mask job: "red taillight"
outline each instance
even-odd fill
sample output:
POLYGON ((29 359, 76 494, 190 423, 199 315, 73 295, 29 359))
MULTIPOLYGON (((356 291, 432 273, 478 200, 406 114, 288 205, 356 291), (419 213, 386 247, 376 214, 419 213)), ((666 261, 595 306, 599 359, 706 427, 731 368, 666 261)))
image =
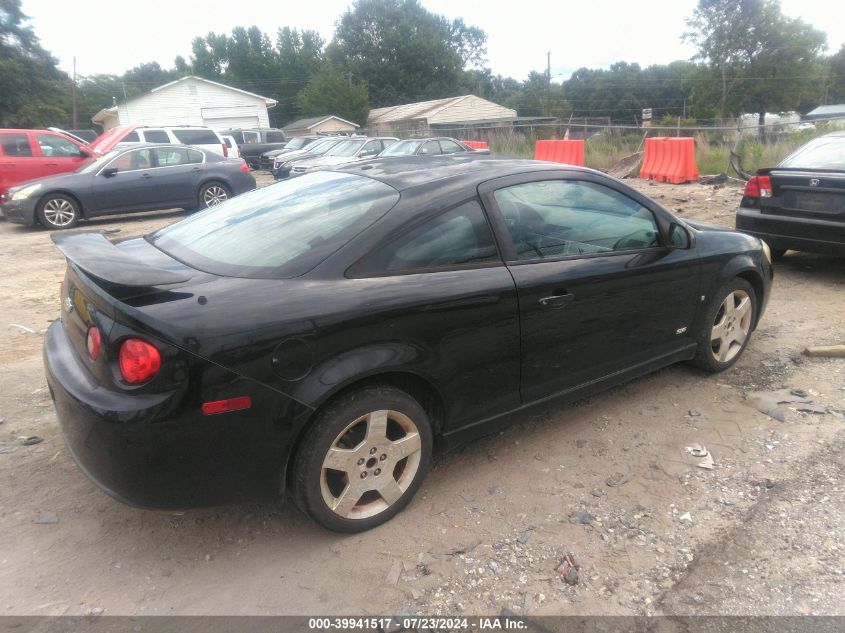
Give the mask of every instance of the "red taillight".
POLYGON ((91 359, 95 361, 98 359, 100 355, 102 339, 100 330, 96 326, 92 326, 88 330, 86 343, 88 352, 91 359))
POLYGON ((251 407, 251 398, 249 395, 221 400, 202 403, 202 412, 206 415, 210 415, 246 409, 251 407))
POLYGON ((744 196, 756 198, 765 197, 771 197, 772 193, 771 177, 764 175, 762 176, 753 176, 747 183, 744 192, 744 196))
POLYGON ((228 148, 225 144, 222 144, 222 149, 223 155, 224 157, 228 157, 228 148))
POLYGON ((127 383, 134 384, 146 382, 156 375, 161 365, 161 359, 159 351, 151 344, 143 340, 135 338, 129 338, 122 343, 119 354, 119 367, 121 375, 127 383))
POLYGON ((244 162, 239 166, 240 170, 246 173, 249 173, 249 166, 244 162))

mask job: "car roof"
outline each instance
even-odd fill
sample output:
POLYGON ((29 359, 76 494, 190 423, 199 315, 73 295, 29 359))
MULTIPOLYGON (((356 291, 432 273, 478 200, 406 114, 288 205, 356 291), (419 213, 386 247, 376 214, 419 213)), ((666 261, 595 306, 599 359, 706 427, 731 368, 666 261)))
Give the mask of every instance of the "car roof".
POLYGON ((378 158, 368 161, 337 168, 336 171, 364 176, 383 182, 400 192, 419 186, 432 184, 441 181, 451 180, 458 184, 476 184, 499 177, 528 172, 557 171, 563 170, 597 174, 602 173, 591 169, 558 163, 512 158, 453 154, 430 156, 412 156, 396 158, 378 158))

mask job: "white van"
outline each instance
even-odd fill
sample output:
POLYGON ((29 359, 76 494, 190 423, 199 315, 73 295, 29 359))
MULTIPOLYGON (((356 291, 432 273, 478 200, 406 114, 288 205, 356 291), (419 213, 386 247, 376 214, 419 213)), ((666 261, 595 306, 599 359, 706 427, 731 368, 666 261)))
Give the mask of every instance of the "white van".
POLYGON ((163 126, 159 127, 145 126, 138 126, 124 136, 117 145, 118 148, 137 143, 156 143, 179 144, 194 146, 223 156, 229 156, 229 150, 226 144, 219 134, 211 128, 200 126, 163 126))

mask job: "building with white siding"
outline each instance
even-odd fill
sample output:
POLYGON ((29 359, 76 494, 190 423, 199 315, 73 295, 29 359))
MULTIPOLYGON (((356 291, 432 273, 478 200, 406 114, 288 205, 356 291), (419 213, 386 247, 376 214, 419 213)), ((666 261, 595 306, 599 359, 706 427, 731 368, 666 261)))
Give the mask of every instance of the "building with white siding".
POLYGON ((370 111, 367 121, 367 132, 372 135, 399 135, 403 136, 418 135, 423 136, 435 133, 437 129, 454 128, 483 121, 490 124, 511 122, 517 119, 517 111, 473 95, 455 97, 375 109, 370 111))
POLYGON ((270 128, 268 110, 277 104, 276 100, 195 76, 187 76, 154 89, 147 93, 112 107, 103 109, 92 117, 92 121, 107 130, 120 125, 159 126, 176 126, 180 125, 205 126, 215 129, 242 128, 270 128))

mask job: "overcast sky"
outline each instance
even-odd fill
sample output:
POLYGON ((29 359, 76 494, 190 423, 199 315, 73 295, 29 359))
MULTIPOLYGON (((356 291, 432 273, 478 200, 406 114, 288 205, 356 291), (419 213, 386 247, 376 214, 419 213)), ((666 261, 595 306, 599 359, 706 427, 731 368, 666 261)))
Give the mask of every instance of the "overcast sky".
MULTIPOLYGON (((621 60, 647 65, 689 58, 695 52, 679 39, 696 4, 696 0, 670 0, 666 2, 591 0, 582 3, 569 0, 421 0, 425 8, 450 18, 462 17, 466 23, 482 28, 488 34, 488 65, 495 73, 523 80, 531 70, 545 71, 547 50, 551 52, 552 77, 562 81, 577 67, 601 68, 621 60)), ((100 0, 23 0, 22 6, 44 47, 59 58, 61 67, 70 73, 74 55, 77 59, 77 72, 83 76, 99 73, 119 74, 141 63, 156 61, 164 68, 171 68, 176 54, 189 58, 192 38, 212 31, 229 33, 233 27, 256 25, 272 37, 280 26, 318 30, 327 41, 331 38, 336 21, 352 0, 313 0, 309 2, 269 0, 242 2, 235 0, 150 0, 136 4, 104 3, 100 0)), ((800 18, 827 33, 829 52, 836 52, 845 41, 845 3, 841 0, 781 0, 784 14, 800 18)))

